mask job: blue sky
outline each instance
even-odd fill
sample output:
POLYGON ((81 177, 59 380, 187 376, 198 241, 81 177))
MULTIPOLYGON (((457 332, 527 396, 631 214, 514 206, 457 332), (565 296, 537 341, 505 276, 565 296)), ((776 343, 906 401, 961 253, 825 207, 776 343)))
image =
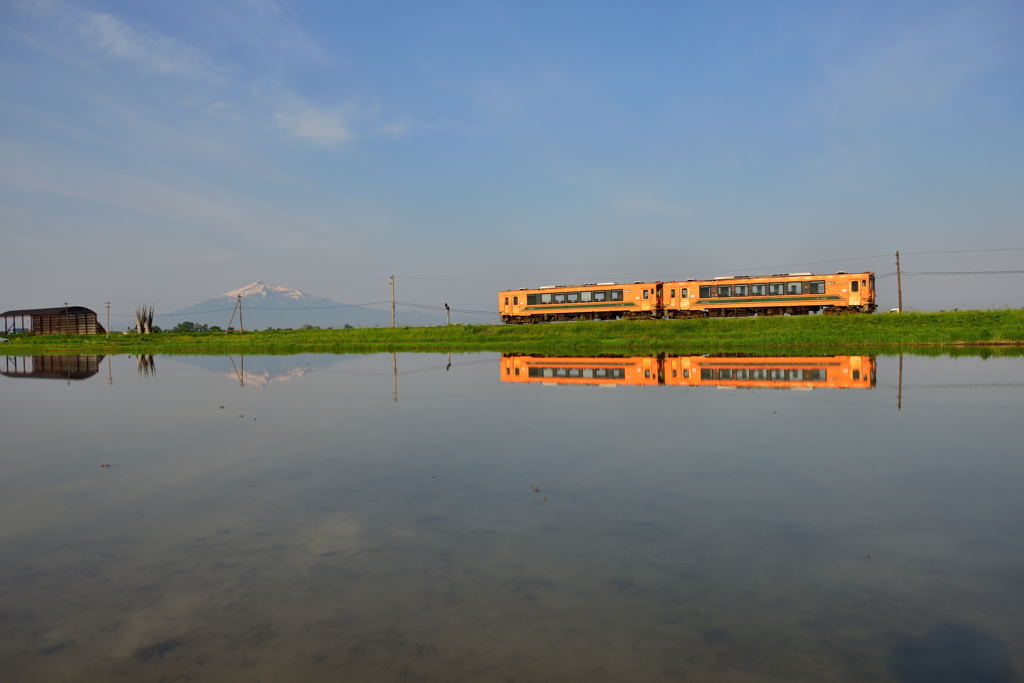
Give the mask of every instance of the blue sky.
MULTIPOLYGON (((5 244, 0 309, 73 303, 128 314, 139 301, 169 311, 260 279, 355 304, 387 298, 387 274, 397 274, 400 300, 490 309, 499 288, 555 283, 683 277, 785 270, 893 270, 891 252, 901 249, 909 271, 1023 269, 1024 249, 1024 6, 1017 2, 693 3, 506 2, 366 3, 256 1, 151 3, 145 2, 5 2, 0 10, 0 151, 0 210, 5 244)), ((913 277, 906 282, 908 305, 920 308, 1020 306, 1024 276, 913 277)), ((895 305, 890 278, 881 280, 884 306, 895 305)))

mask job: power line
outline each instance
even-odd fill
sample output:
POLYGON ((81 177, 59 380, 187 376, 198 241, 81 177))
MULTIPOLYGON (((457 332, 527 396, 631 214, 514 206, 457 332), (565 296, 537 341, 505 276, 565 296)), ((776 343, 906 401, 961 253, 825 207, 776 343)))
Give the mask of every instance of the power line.
POLYGON ((1024 270, 992 270, 990 271, 934 271, 904 272, 903 274, 909 276, 939 276, 962 275, 994 275, 1017 274, 1024 274, 1024 270))

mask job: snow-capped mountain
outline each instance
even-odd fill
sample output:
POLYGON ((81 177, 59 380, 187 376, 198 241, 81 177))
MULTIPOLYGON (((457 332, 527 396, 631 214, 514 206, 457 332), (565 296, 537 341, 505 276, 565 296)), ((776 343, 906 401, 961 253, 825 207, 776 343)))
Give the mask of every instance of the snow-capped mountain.
MULTIPOLYGON (((340 328, 347 324, 355 327, 390 326, 390 311, 342 303, 294 289, 258 280, 249 284, 179 310, 156 315, 156 324, 165 329, 173 328, 180 322, 187 321, 226 328, 230 320, 233 327, 239 328, 237 313, 232 317, 236 303, 241 298, 244 329, 295 328, 310 325, 327 328, 340 328)), ((400 311, 399 325, 433 325, 443 323, 442 317, 418 312, 400 311)))

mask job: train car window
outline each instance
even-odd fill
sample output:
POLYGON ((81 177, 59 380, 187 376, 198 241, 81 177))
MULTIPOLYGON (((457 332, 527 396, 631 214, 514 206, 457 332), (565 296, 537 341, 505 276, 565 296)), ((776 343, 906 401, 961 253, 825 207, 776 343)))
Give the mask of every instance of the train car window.
POLYGON ((779 295, 784 294, 784 285, 781 283, 768 283, 768 291, 770 295, 779 295))
POLYGON ((607 369, 601 368, 596 368, 594 371, 595 378, 605 378, 609 375, 607 369))
POLYGON ((520 368, 516 367, 514 370, 514 374, 517 376, 521 375, 520 374, 520 368))
POLYGON ((509 304, 509 297, 505 296, 507 297, 504 297, 504 304, 507 305, 509 304))
POLYGON ((545 378, 552 378, 554 375, 554 369, 552 368, 543 368, 542 371, 542 376, 545 378))
POLYGON ((610 290, 610 299, 613 301, 623 301, 623 290, 610 290))
POLYGON ((527 294, 527 305, 534 305, 538 303, 538 294, 527 294))
POLYGON ((750 370, 749 378, 753 381, 764 381, 767 377, 767 371, 762 368, 755 368, 750 370))
POLYGON ((645 289, 643 291, 643 299, 648 299, 649 297, 649 290, 645 289))
POLYGON ((607 296, 607 292, 603 291, 596 291, 592 293, 595 301, 601 302, 606 300, 607 296))
POLYGON ((855 292, 859 291, 859 282, 855 280, 854 280, 852 281, 851 282, 851 292, 855 292))
POLYGON ((588 291, 580 292, 580 302, 588 302, 592 301, 592 292, 588 291))
POLYGON ((734 286, 734 296, 748 296, 748 290, 749 286, 745 284, 739 284, 734 286))
POLYGON ((582 377, 588 379, 592 379, 594 371, 592 368, 582 368, 582 377))
POLYGON ((713 369, 709 368, 702 368, 700 372, 702 380, 709 380, 714 379, 713 369))
POLYGON ((825 281, 812 281, 804 283, 804 293, 813 294, 821 294, 825 293, 825 281))
POLYGON ((675 298, 675 289, 670 289, 670 298, 675 298))
POLYGON ((800 294, 802 289, 802 283, 798 282, 786 282, 786 294, 800 294))
POLYGON ((712 286, 699 286, 699 297, 705 298, 712 297, 712 286))
POLYGON ((577 303, 579 299, 579 292, 571 292, 566 294, 567 302, 572 303, 577 303))
POLYGON ((716 289, 716 295, 719 297, 727 297, 731 296, 731 285, 719 285, 716 289))
POLYGON ((553 303, 565 303, 566 295, 563 291, 563 293, 553 293, 553 303))
POLYGON ((683 372, 683 377, 685 378, 689 378, 690 374, 690 372, 688 369, 684 369, 683 372))
POLYGON ((684 289, 681 289, 680 297, 683 298, 688 298, 688 289, 686 288, 682 288, 684 289))
POLYGON ((547 304, 551 303, 552 299, 551 293, 543 293, 540 295, 542 304, 547 304))
POLYGON ((519 303, 518 296, 514 296, 513 299, 513 303, 514 305, 518 305, 519 303))
POLYGON ((733 370, 728 368, 724 368, 717 371, 718 379, 727 380, 731 380, 732 376, 733 370))
POLYGON ((746 381, 748 378, 748 369, 734 369, 734 380, 746 381))
POLYGON ((750 294, 753 296, 762 296, 765 294, 766 286, 765 284, 751 284, 750 287, 750 294))

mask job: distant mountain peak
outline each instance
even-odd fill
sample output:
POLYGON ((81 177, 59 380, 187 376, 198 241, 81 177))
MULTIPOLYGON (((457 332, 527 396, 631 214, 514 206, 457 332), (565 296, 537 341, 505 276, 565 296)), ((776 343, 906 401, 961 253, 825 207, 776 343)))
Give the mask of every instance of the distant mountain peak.
POLYGON ((243 298, 257 298, 264 299, 268 297, 279 298, 287 298, 297 300, 308 299, 308 295, 299 290, 276 285, 272 285, 262 280, 258 280, 254 282, 237 289, 222 294, 221 297, 234 298, 241 296, 243 298))

